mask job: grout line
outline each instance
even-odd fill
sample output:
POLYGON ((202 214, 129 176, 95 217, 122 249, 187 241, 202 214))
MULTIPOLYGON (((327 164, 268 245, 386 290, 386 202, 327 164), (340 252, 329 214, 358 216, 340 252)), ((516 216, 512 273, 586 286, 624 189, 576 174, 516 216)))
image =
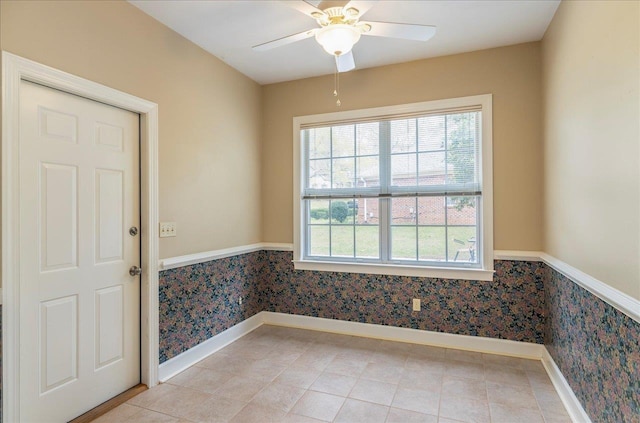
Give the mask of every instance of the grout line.
POLYGON ((443 375, 440 383, 440 394, 438 404, 438 409, 436 414, 436 418, 439 420, 441 416, 442 403, 443 395, 444 373, 443 375))

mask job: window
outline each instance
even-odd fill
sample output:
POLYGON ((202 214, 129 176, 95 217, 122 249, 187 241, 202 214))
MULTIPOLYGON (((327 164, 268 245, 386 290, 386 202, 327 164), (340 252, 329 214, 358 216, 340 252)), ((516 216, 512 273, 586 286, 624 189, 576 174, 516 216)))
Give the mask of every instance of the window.
POLYGON ((493 271, 492 239, 491 146, 491 95, 294 118, 294 128, 296 167, 295 192, 296 197, 295 220, 294 262, 297 269, 324 270, 491 280, 493 271))

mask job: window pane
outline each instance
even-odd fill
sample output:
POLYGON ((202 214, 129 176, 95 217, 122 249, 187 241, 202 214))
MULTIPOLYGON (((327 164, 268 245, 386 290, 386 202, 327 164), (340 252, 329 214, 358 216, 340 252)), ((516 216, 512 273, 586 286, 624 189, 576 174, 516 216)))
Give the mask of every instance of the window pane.
POLYGON ((329 200, 308 200, 309 208, 309 218, 308 222, 313 225, 318 224, 329 224, 329 200))
POLYGON ((418 227, 418 242, 419 260, 438 261, 446 261, 446 232, 444 227, 418 227))
POLYGON ((464 227, 448 226, 448 245, 449 261, 456 262, 477 262, 476 245, 476 227, 464 227))
POLYGON ((476 251, 478 237, 477 218, 477 198, 472 196, 451 196, 447 198, 447 219, 449 238, 449 261, 479 262, 476 251))
POLYGON ((445 152, 436 152, 432 153, 420 153, 418 158, 419 162, 419 185, 428 186, 440 185, 446 183, 445 156, 445 152))
POLYGON ((330 157, 331 149, 330 127, 325 127, 323 128, 317 128, 305 130, 309 140, 309 158, 313 159, 316 158, 326 158, 330 157))
POLYGON ((356 124, 356 155, 379 155, 379 122, 374 122, 372 123, 356 124))
POLYGON ((332 257, 339 256, 354 257, 354 227, 350 225, 349 226, 343 225, 345 226, 332 226, 331 231, 331 253, 332 257))
POLYGON ((448 172, 447 179, 447 183, 464 184, 468 184, 476 182, 476 174, 477 174, 475 166, 476 159, 475 154, 475 150, 471 149, 456 149, 447 151, 448 172))
POLYGON ((379 224, 379 199, 365 199, 361 198, 353 201, 355 201, 356 215, 356 224, 379 224))
POLYGON ((460 196, 456 197, 450 195, 447 199, 447 225, 476 225, 477 221, 477 216, 476 197, 468 196, 460 196))
POLYGON ((333 157, 355 156, 355 144, 354 133, 355 129, 354 125, 346 125, 342 126, 331 127, 332 137, 332 153, 333 157))
POLYGON ((368 225, 364 226, 355 226, 356 242, 356 257, 363 258, 379 258, 379 227, 376 225, 368 225))
POLYGON ((390 122, 390 134, 391 152, 395 153, 412 152, 416 151, 416 118, 411 119, 395 120, 390 122))
POLYGON ((418 199, 418 225, 445 225, 445 197, 422 197, 418 199))
POLYGON ((332 225, 353 225, 355 217, 355 209, 349 207, 349 201, 341 200, 331 200, 330 210, 331 222, 332 225))
POLYGON ((342 158, 332 160, 333 164, 333 169, 332 188, 350 188, 354 186, 355 166, 355 158, 342 158))
POLYGON ((378 156, 371 156, 367 157, 357 158, 357 166, 356 185, 359 187, 378 187, 380 182, 379 179, 379 160, 378 156))
POLYGON ((417 181, 416 174, 416 154, 402 154, 400 155, 393 155, 391 158, 391 179, 392 177, 391 185, 396 186, 415 186, 417 181))
POLYGON ((446 116, 447 136, 447 145, 448 183, 467 184, 477 182, 478 178, 477 174, 478 170, 476 165, 479 144, 478 139, 478 112, 471 112, 469 113, 452 114, 446 116))
POLYGON ((415 196, 410 198, 396 198, 392 199, 392 206, 391 221, 392 225, 416 225, 417 209, 416 205, 417 205, 415 196))
POLYGON ((478 129, 477 122, 478 112, 469 112, 467 113, 462 113, 446 115, 446 125, 447 149, 468 148, 474 144, 476 144, 478 129))
POLYGON ((331 188, 331 177, 330 173, 331 167, 331 160, 310 160, 309 163, 308 188, 331 188))
POLYGON ((330 252, 329 247, 330 230, 329 226, 311 226, 309 232, 310 236, 309 243, 309 254, 313 256, 329 256, 330 252))
POLYGON ((418 119, 418 149, 421 151, 445 150, 445 116, 429 116, 418 119))
POLYGON ((391 255, 393 259, 408 260, 417 260, 416 241, 416 230, 415 226, 395 226, 391 228, 391 255))

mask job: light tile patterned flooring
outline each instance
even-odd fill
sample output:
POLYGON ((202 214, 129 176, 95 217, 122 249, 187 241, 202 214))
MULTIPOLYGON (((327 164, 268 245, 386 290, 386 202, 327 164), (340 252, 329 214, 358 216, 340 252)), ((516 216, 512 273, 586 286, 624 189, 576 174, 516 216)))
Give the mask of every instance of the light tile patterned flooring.
POLYGON ((408 423, 412 422, 445 423, 465 422, 562 423, 571 421, 540 362, 531 360, 411 344, 264 325, 164 383, 140 394, 95 421, 99 423, 115 422, 231 422, 236 423, 297 422, 408 423))

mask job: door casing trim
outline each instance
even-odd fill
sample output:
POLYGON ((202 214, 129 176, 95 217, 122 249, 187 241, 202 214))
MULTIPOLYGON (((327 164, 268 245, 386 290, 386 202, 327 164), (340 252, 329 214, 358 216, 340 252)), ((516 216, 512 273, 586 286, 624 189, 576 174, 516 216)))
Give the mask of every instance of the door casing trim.
POLYGON ((2 56, 2 189, 2 234, 1 238, 2 256, 2 421, 20 421, 20 382, 19 378, 20 352, 20 308, 19 271, 20 267, 19 246, 20 239, 19 198, 20 84, 23 80, 32 82, 131 111, 140 114, 141 263, 143 270, 141 277, 141 382, 151 387, 158 383, 159 320, 158 283, 158 105, 154 103, 117 90, 3 51, 2 56))

